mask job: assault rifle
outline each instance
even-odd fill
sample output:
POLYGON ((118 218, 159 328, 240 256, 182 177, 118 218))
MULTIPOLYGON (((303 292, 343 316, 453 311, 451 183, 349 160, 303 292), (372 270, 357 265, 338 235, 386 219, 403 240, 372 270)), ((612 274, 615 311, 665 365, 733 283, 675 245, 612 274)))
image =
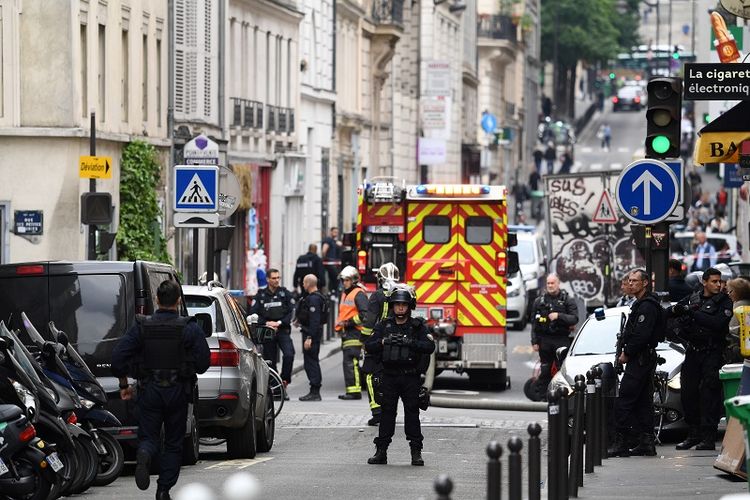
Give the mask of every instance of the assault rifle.
POLYGON ((616 375, 619 375, 623 373, 624 369, 623 365, 619 360, 624 348, 624 340, 625 326, 628 319, 623 311, 621 314, 620 328, 616 338, 614 367, 616 375))

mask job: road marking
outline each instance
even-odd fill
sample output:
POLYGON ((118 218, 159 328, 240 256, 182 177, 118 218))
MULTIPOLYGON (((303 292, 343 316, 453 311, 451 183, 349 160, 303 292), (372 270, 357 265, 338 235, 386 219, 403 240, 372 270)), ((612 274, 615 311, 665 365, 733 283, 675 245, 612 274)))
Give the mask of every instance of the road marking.
POLYGON ((610 166, 611 169, 616 170, 622 169, 622 163, 612 163, 610 166))
POLYGON ((243 469, 272 459, 275 457, 264 457, 266 458, 243 459, 237 459, 224 461, 214 464, 210 466, 206 467, 206 470, 213 469, 243 469))
POLYGON ((582 147, 580 151, 583 153, 591 153, 593 150, 593 148, 591 147, 582 147))
POLYGON ((603 167, 601 163, 595 163, 590 165, 590 169, 593 170, 602 170, 602 166, 603 167))
POLYGON ((535 351, 533 351, 533 347, 530 345, 518 345, 513 348, 512 352, 515 354, 517 353, 522 354, 529 354, 535 351))
POLYGON ((626 153, 630 151, 631 150, 627 147, 619 147, 618 150, 619 153, 626 153))

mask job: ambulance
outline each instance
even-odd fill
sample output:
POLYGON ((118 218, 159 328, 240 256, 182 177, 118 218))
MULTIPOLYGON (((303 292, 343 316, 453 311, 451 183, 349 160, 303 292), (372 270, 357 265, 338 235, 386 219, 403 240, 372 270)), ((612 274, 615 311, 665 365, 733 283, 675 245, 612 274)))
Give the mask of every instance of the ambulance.
POLYGON ((510 384, 507 376, 506 293, 508 277, 518 271, 518 255, 508 249, 516 245, 515 234, 509 234, 507 223, 507 192, 504 186, 453 184, 428 184, 407 186, 403 181, 387 177, 368 180, 358 189, 358 211, 353 253, 363 282, 372 291, 377 286, 376 271, 385 262, 393 262, 400 268, 402 280, 415 287, 418 305, 413 315, 425 317, 436 341, 436 374, 444 371, 467 372, 472 384, 504 389, 510 384))

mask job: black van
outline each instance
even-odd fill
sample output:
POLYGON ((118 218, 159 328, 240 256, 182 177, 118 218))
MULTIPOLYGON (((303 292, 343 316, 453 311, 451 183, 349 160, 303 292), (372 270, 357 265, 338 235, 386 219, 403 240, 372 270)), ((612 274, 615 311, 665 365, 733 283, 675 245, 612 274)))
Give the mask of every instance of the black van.
MULTIPOLYGON (((111 354, 118 340, 135 322, 136 314, 151 315, 156 307, 156 290, 163 280, 179 281, 177 273, 171 265, 142 261, 44 261, 0 265, 0 319, 14 329, 21 328, 20 313, 25 312, 36 328, 45 335, 50 320, 67 335, 107 393, 109 408, 125 426, 118 429, 109 429, 121 442, 135 445, 137 437, 135 405, 132 401, 122 401, 119 397, 118 381, 111 373, 111 354)), ((185 446, 185 463, 195 463, 198 458, 198 434, 194 412, 189 412, 190 418, 185 446)), ((183 306, 183 314, 187 316, 187 311, 183 306)), ((127 453, 130 447, 123 446, 127 453)))

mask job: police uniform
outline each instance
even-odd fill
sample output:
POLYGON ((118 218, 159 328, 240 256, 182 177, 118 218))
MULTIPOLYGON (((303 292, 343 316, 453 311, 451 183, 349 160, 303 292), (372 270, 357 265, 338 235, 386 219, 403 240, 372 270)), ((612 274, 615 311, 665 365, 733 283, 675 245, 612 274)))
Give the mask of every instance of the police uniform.
POLYGON ((644 296, 634 302, 623 333, 623 352, 628 358, 619 387, 619 393, 614 403, 614 416, 616 432, 614 443, 608 450, 608 456, 646 455, 651 456, 655 455, 653 428, 654 423, 653 396, 653 377, 657 358, 655 348, 658 344, 659 335, 663 333, 665 313, 655 296, 647 292, 644 296), (631 438, 638 438, 638 444, 632 448, 627 447, 631 438))
POLYGON ((366 294, 360 286, 355 285, 342 292, 336 329, 342 339, 343 367, 344 379, 347 393, 338 397, 342 399, 361 399, 361 388, 359 359, 362 347, 362 336, 363 324, 367 317, 368 301, 366 294))
POLYGON ((680 333, 686 344, 686 354, 681 370, 681 398, 686 422, 690 427, 690 434, 687 439, 678 445, 682 449, 686 449, 698 443, 698 449, 714 450, 718 424, 722 413, 722 388, 719 376, 719 371, 723 363, 723 351, 725 347, 725 340, 733 313, 731 299, 723 292, 707 298, 700 289, 679 302, 678 306, 686 306, 689 311, 680 333))
POLYGON ((192 399, 192 391, 197 379, 196 374, 204 373, 210 365, 210 351, 203 331, 192 318, 180 317, 175 311, 159 309, 151 317, 140 317, 138 323, 130 328, 113 350, 111 367, 113 375, 120 378, 130 375, 138 379, 138 423, 139 453, 146 453, 150 457, 156 456, 160 448, 162 423, 164 427, 164 447, 161 455, 158 491, 168 491, 176 484, 179 474, 186 429, 188 404, 192 399))
POLYGON ((322 338, 322 329, 325 322, 326 300, 320 292, 316 291, 311 294, 305 293, 297 306, 297 320, 300 324, 303 344, 307 339, 311 339, 311 348, 303 351, 304 368, 310 384, 310 393, 299 398, 304 401, 320 400, 320 389, 322 382, 322 377, 319 362, 319 355, 322 338))
POLYGON ((291 293, 285 288, 280 286, 273 291, 268 287, 260 290, 254 298, 250 314, 257 314, 259 319, 258 324, 263 326, 269 321, 280 321, 281 323, 277 329, 274 339, 263 343, 263 353, 264 359, 271 361, 273 369, 276 370, 279 348, 282 354, 282 368, 280 374, 282 380, 288 383, 291 381, 293 363, 295 352, 290 333, 295 301, 291 293))
POLYGON ((551 379, 551 368, 555 358, 556 349, 563 346, 569 347, 571 342, 570 336, 571 330, 578 322, 578 309, 574 299, 568 295, 565 290, 561 290, 558 294, 553 296, 546 292, 534 301, 532 313, 531 345, 538 344, 540 361, 542 365, 537 385, 544 394, 551 379), (558 318, 553 321, 547 317, 553 312, 558 312, 558 318))
MULTIPOLYGON (((376 425, 379 423, 381 414, 381 405, 376 401, 375 392, 375 384, 374 380, 379 380, 382 370, 382 364, 379 358, 368 353, 366 349, 363 352, 362 371, 365 375, 365 380, 372 418, 368 423, 370 425, 376 425)), ((375 326, 387 318, 390 312, 387 297, 385 291, 381 288, 379 288, 369 296, 368 311, 367 317, 363 324, 362 335, 365 343, 372 334, 375 326)))
MULTIPOLYGON (((424 444, 419 419, 419 394, 421 386, 421 375, 425 366, 423 360, 435 350, 435 344, 428 335, 428 331, 422 319, 408 317, 405 323, 399 325, 392 315, 377 325, 365 345, 367 352, 376 356, 383 366, 382 383, 382 412, 378 435, 374 440, 376 447, 384 455, 394 435, 398 401, 399 397, 403 401, 405 433, 412 450, 412 464, 423 465, 414 463, 415 452, 418 457, 424 444), (394 339, 407 339, 400 345, 389 342, 394 339)), ((386 463, 371 460, 369 463, 386 463)))
POLYGON ((336 240, 333 237, 329 236, 322 240, 322 245, 328 245, 326 253, 323 257, 322 262, 327 273, 327 285, 329 293, 334 293, 337 287, 338 275, 341 269, 342 263, 342 248, 338 245, 336 240))
POLYGON ((295 271, 293 279, 293 287, 295 290, 300 289, 304 290, 303 283, 304 277, 309 274, 314 274, 317 278, 321 287, 324 282, 324 270, 321 258, 315 252, 307 252, 297 259, 295 271))

